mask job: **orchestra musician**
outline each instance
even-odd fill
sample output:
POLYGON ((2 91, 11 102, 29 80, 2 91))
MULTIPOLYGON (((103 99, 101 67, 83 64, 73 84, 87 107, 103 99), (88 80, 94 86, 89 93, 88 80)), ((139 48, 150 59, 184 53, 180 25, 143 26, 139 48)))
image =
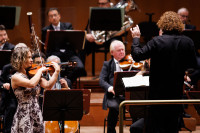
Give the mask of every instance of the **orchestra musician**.
POLYGON ((13 123, 11 129, 11 133, 18 133, 19 131, 24 133, 27 132, 44 133, 44 127, 42 113, 39 106, 37 96, 38 92, 40 89, 41 86, 45 89, 51 89, 56 82, 60 71, 60 67, 57 63, 53 62, 50 64, 54 69, 55 70, 50 80, 47 81, 46 79, 42 77, 42 74, 47 71, 48 71, 49 68, 44 67, 40 67, 32 78, 30 77, 28 72, 27 71, 32 65, 33 61, 32 59, 32 55, 30 49, 27 47, 19 47, 21 48, 16 48, 13 52, 11 58, 11 63, 13 68, 17 71, 11 78, 11 85, 15 95, 18 101, 18 106, 15 114, 13 119, 13 123))
POLYGON ((196 30, 196 26, 189 24, 188 19, 189 21, 189 10, 188 9, 183 7, 183 8, 178 9, 178 11, 177 12, 180 18, 184 25, 184 30, 196 30))
POLYGON ((99 84, 104 90, 103 109, 106 110, 109 108, 109 111, 107 119, 108 120, 107 125, 107 133, 116 133, 116 132, 115 128, 117 123, 119 111, 119 104, 124 100, 124 96, 115 96, 115 92, 113 88, 114 72, 117 71, 124 71, 120 68, 119 63, 119 61, 125 57, 125 48, 124 43, 118 40, 113 40, 115 41, 111 42, 110 48, 110 52, 112 56, 112 58, 108 61, 104 61, 103 65, 99 78, 99 84))
MULTIPOLYGON (((77 64, 73 69, 72 71, 67 71, 65 72, 68 78, 69 79, 70 79, 73 84, 74 80, 75 82, 77 78, 78 77, 86 75, 86 72, 83 64, 79 57, 78 58, 77 54, 71 45, 62 44, 58 44, 55 42, 52 49, 46 49, 46 56, 48 57, 52 55, 54 55, 58 56, 61 60, 63 62, 69 61, 73 62, 77 62, 77 64)), ((47 16, 48 14, 48 19, 50 23, 50 25, 43 28, 42 31, 42 41, 45 42, 46 38, 47 30, 53 30, 57 31, 62 30, 73 30, 72 24, 70 23, 64 23, 60 22, 61 16, 60 12, 59 12, 58 8, 50 8, 48 11, 47 16)))
MULTIPOLYGON (((70 80, 69 79, 60 77, 60 74, 56 83, 59 84, 61 85, 57 86, 56 84, 53 86, 53 89, 57 88, 58 89, 64 88, 68 89, 72 88, 72 85, 70 80)), ((55 62, 59 64, 60 62, 61 64, 61 62, 60 58, 54 55, 51 55, 53 56, 50 56, 47 58, 47 62, 55 62)), ((52 73, 50 73, 50 76, 52 76, 52 73)))
MULTIPOLYGON (((71 85, 70 80, 69 80, 66 78, 59 77, 61 76, 59 74, 57 81, 51 89, 53 90, 57 89, 62 90, 60 89, 64 90, 68 90, 72 87, 70 87, 71 85), (67 84, 70 83, 70 86, 67 84)), ((59 121, 60 122, 55 121, 51 122, 53 121, 45 121, 45 132, 48 131, 52 131, 52 132, 56 130, 60 130, 61 132, 61 128, 58 127, 61 127, 57 125, 61 125, 63 124, 59 121)), ((78 122, 76 121, 69 121, 68 123, 65 121, 65 132, 67 132, 66 130, 71 130, 69 129, 75 127, 73 128, 78 129, 78 124, 77 126, 78 122), (72 125, 69 124, 71 123, 72 125)), ((50 56, 49 56, 46 61, 47 62, 55 62, 59 64, 61 63, 60 58, 54 55, 50 56)), ((49 72, 48 76, 49 78, 47 79, 50 79, 52 75, 52 72, 49 72)), ((70 131, 73 132, 73 130, 70 131)))
MULTIPOLYGON (((12 73, 13 75, 15 71, 10 63, 4 66, 3 65, 2 73, 0 77, 0 83, 2 95, 0 96, 2 96, 0 108, 2 111, 3 116, 4 114, 4 124, 3 133, 9 133, 11 132, 11 128, 14 115, 16 111, 17 105, 17 100, 12 89, 11 84, 11 79, 12 73)), ((18 48, 19 47, 27 47, 26 44, 22 43, 18 43, 15 47, 14 49, 18 48)))
POLYGON ((0 50, 13 50, 15 46, 15 45, 12 44, 8 42, 9 38, 8 37, 8 33, 7 35, 6 29, 4 25, 0 25, 0 50))
MULTIPOLYGON (((85 57, 93 52, 95 52, 95 49, 99 49, 105 47, 105 45, 107 49, 109 48, 110 44, 113 40, 121 40, 122 42, 122 38, 121 36, 117 36, 108 40, 102 44, 97 44, 94 36, 91 32, 90 26, 89 24, 89 20, 88 23, 85 29, 86 29, 87 33, 86 36, 85 49, 82 51, 81 51, 80 55, 81 53, 81 59, 85 65, 85 57)), ((104 8, 108 8, 111 7, 112 4, 110 0, 98 0, 98 7, 104 8)))
MULTIPOLYGON (((138 26, 131 28, 131 31, 133 39, 132 50, 131 54, 135 61, 145 60, 143 59, 151 58, 150 71, 150 83, 149 94, 148 99, 153 100, 165 100, 182 99, 183 93, 183 86, 185 71, 189 68, 196 68, 196 57, 195 52, 194 45, 193 41, 189 38, 185 36, 180 34, 183 30, 184 26, 177 13, 170 11, 166 11, 160 18, 157 24, 162 31, 160 36, 155 37, 142 47, 140 45, 139 40, 141 35, 140 30, 138 26)), ((163 105, 161 106, 149 106, 146 118, 145 129, 145 133, 178 133, 179 127, 178 120, 182 112, 182 105, 163 105)))

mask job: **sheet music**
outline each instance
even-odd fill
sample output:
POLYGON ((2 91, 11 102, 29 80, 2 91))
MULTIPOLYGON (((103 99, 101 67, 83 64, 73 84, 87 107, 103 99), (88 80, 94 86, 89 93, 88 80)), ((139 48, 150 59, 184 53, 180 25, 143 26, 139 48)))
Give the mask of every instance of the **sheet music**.
POLYGON ((149 76, 135 75, 137 76, 129 77, 122 78, 122 80, 124 84, 125 88, 130 87, 134 87, 145 86, 149 86, 149 76))

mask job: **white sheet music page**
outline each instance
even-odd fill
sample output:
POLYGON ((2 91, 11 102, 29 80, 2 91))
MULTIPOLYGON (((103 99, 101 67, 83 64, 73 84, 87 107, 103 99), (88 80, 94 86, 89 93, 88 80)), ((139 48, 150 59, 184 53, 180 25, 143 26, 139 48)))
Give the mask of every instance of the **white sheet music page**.
POLYGON ((149 76, 135 75, 137 76, 129 77, 122 78, 125 88, 130 87, 134 87, 145 86, 149 86, 149 76))

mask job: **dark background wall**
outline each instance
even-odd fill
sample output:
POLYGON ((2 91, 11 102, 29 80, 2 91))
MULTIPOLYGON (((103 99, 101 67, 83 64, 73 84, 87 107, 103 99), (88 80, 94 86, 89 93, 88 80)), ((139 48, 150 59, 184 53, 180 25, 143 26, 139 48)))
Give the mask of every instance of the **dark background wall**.
MULTIPOLYGON (((38 36, 41 37, 41 28, 44 26, 49 24, 47 17, 46 12, 49 7, 58 7, 61 12, 61 21, 66 22, 71 22, 75 30, 84 30, 88 20, 89 16, 89 7, 93 6, 97 6, 97 0, 0 0, 0 5, 11 6, 21 6, 21 11, 19 25, 15 26, 13 30, 7 30, 11 43, 16 44, 20 42, 24 42, 30 46, 30 34, 28 20, 28 16, 25 14, 29 11, 33 13, 32 17, 32 21, 35 25, 35 30, 38 36)), ((140 10, 135 10, 128 13, 134 21, 134 25, 149 20, 149 17, 144 13, 155 13, 151 19, 156 22, 159 18, 164 12, 169 10, 176 11, 181 7, 185 7, 189 9, 190 13, 190 17, 189 17, 191 24, 196 25, 198 31, 200 28, 200 18, 199 20, 200 7, 199 9, 200 1, 198 0, 183 0, 179 1, 175 0, 133 0, 138 6, 140 10)), ((104 59, 104 53, 96 53, 96 64, 95 62, 96 69, 96 74, 98 74, 101 69, 104 59)), ((89 75, 91 75, 91 55, 89 55, 86 60, 86 69, 89 75)), ((130 52, 130 48, 132 40, 129 32, 128 38, 127 51, 130 52)), ((115 4, 120 0, 111 0, 115 4)), ((108 59, 111 57, 108 53, 108 59)), ((1 12, 6 13, 7 12, 1 12)))

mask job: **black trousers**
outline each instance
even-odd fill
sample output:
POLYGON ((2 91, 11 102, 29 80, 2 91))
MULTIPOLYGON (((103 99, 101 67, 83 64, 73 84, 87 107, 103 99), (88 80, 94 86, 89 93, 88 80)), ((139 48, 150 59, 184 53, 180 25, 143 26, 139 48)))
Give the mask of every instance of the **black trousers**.
POLYGON ((13 118, 17 108, 17 100, 15 99, 9 99, 8 101, 7 99, 6 106, 4 116, 4 124, 3 133, 9 133, 11 132, 11 128, 13 120, 13 118))
POLYGON ((107 121, 108 121, 107 124, 107 133, 116 133, 116 132, 115 128, 118 120, 119 110, 119 104, 126 99, 122 96, 118 96, 120 97, 114 97, 110 99, 106 102, 108 102, 109 111, 107 121))
POLYGON ((118 116, 119 112, 117 109, 113 108, 109 108, 109 111, 107 121, 108 121, 107 124, 107 133, 116 133, 116 132, 115 128, 118 120, 118 116))
POLYGON ((182 111, 182 105, 157 105, 159 106, 152 105, 152 106, 148 108, 148 112, 147 119, 145 122, 146 124, 145 133, 178 133, 179 131, 179 123, 180 115, 182 111))

